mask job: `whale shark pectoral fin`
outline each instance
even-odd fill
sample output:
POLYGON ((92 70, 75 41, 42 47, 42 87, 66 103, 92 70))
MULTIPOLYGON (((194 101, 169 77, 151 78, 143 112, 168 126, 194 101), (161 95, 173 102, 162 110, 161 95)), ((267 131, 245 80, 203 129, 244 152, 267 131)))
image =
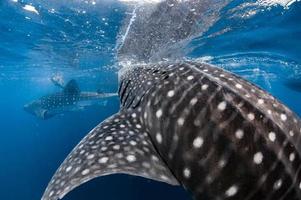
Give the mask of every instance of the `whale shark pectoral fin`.
POLYGON ((41 200, 56 200, 62 198, 69 192, 76 187, 94 178, 115 173, 121 173, 139 176, 168 183, 174 185, 178 185, 177 181, 162 160, 156 151, 147 133, 143 127, 139 122, 137 114, 125 112, 121 112, 114 115, 97 126, 75 147, 56 172, 49 184, 41 200))
POLYGON ((105 93, 98 91, 97 92, 98 96, 102 97, 101 98, 116 97, 118 96, 118 93, 105 93))

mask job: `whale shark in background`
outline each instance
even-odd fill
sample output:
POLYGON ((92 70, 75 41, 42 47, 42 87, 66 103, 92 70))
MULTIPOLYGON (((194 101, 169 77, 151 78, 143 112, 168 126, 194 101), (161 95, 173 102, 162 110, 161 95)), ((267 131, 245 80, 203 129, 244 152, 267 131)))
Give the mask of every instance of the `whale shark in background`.
MULTIPOLYGON (((120 111, 101 123, 88 133, 68 156, 56 172, 47 187, 41 200, 59 200, 76 187, 94 178, 115 173, 122 173, 139 176, 164 182, 174 185, 180 185, 187 189, 195 199, 216 200, 296 200, 301 198, 301 119, 284 105, 265 91, 240 77, 217 67, 208 64, 191 61, 169 61, 149 63, 150 51, 144 54, 146 59, 146 64, 133 64, 122 68, 119 72, 119 88, 118 92, 121 105, 120 111)), ((131 56, 123 46, 123 52, 119 51, 120 57, 136 57, 139 62, 140 54, 131 56)), ((135 44, 143 44, 144 33, 140 35, 138 30, 135 44)), ((158 12, 153 8, 156 15, 145 15, 154 17, 160 14, 167 15, 172 11, 158 12)), ((149 47, 153 48, 157 40, 147 40, 149 47)), ((194 25, 188 26, 185 30, 192 30, 194 25)), ((173 6, 184 6, 181 2, 173 6)), ((195 5, 201 1, 192 0, 195 5)), ((165 6, 163 1, 158 7, 165 6)), ((191 1, 179 1, 187 4, 191 1)), ((168 4, 175 1, 164 1, 168 4)), ((132 49, 130 45, 128 49, 133 53, 132 49)), ((140 29, 131 30, 134 35, 135 31, 140 29)), ((164 45, 160 42, 158 46, 164 45)))
POLYGON ((114 93, 109 93, 87 92, 82 92, 79 88, 77 82, 74 80, 70 80, 65 87, 58 85, 64 89, 60 92, 44 96, 39 99, 28 104, 24 105, 24 110, 34 115, 39 118, 44 119, 48 119, 58 114, 61 114, 65 112, 70 111, 81 110, 86 107, 94 104, 98 101, 103 98, 115 96, 117 95, 114 93))

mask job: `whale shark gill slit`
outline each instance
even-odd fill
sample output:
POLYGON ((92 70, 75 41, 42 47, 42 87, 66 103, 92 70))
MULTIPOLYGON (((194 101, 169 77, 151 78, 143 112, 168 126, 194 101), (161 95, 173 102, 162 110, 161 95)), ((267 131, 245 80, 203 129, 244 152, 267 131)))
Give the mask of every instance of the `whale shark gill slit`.
POLYGON ((122 105, 125 107, 127 107, 128 98, 132 95, 131 94, 132 89, 130 88, 129 88, 126 93, 126 96, 124 100, 122 105))
POLYGON ((121 103, 125 101, 123 99, 128 87, 129 87, 131 80, 128 80, 125 85, 124 88, 121 89, 120 100, 121 103))
POLYGON ((124 82, 125 81, 121 81, 118 89, 117 93, 119 96, 124 82))
MULTIPOLYGON (((146 90, 145 92, 145 89, 143 93, 141 90, 141 95, 139 95, 135 98, 134 99, 134 100, 131 106, 133 109, 137 108, 141 102, 145 95, 149 93, 150 89, 146 90)), ((143 89, 144 88, 140 89, 143 90, 143 89)))
POLYGON ((133 96, 132 98, 128 103, 126 107, 126 108, 130 108, 132 105, 136 97, 133 96))

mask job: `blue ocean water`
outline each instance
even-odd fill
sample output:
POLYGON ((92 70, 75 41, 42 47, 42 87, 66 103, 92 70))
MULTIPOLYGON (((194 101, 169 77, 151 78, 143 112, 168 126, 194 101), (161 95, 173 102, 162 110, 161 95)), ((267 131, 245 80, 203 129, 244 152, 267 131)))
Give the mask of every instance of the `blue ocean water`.
MULTIPOLYGON (((119 105, 117 97, 108 99, 106 103, 91 106, 84 110, 75 112, 67 112, 47 120, 38 119, 23 110, 23 105, 44 95, 60 91, 51 81, 51 77, 58 75, 63 76, 65 80, 76 79, 81 89, 94 91, 115 92, 118 84, 116 56, 116 43, 120 29, 130 13, 131 6, 120 1, 101 0, 95 1, 65 0, 61 1, 31 0, 0 0, 0 125, 1 129, 0 140, 0 175, 1 179, 0 192, 0 199, 11 200, 21 199, 26 200, 40 199, 50 179, 60 164, 76 144, 97 124, 118 111, 119 105)), ((301 2, 283 1, 241 1, 233 0, 220 11, 218 19, 205 32, 190 40, 186 47, 190 50, 185 55, 186 59, 194 59, 211 63, 240 75, 268 91, 279 99, 301 117, 301 2)), ((159 183, 141 178, 124 175, 114 175, 96 179, 80 187, 69 194, 64 198, 73 200, 88 199, 190 199, 189 195, 181 188, 159 183)))

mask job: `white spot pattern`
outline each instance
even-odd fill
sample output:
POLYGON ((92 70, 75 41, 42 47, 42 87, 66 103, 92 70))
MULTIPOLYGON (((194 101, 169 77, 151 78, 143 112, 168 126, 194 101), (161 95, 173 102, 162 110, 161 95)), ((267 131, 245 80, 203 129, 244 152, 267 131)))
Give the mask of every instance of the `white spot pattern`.
POLYGON ((282 121, 286 121, 287 120, 287 116, 285 114, 281 114, 280 117, 282 121))
POLYGON ((89 169, 84 169, 86 170, 83 170, 81 174, 83 175, 87 175, 90 171, 89 169))
POLYGON ((251 120, 251 121, 255 119, 255 117, 254 113, 250 113, 247 115, 249 120, 251 120))
POLYGON ((226 109, 227 103, 224 101, 218 104, 218 110, 223 111, 226 109))
POLYGON ((177 122, 179 126, 183 126, 185 121, 184 118, 183 119, 182 117, 178 119, 177 122))
POLYGON ((202 147, 202 146, 204 142, 203 138, 201 137, 196 137, 193 142, 193 144, 194 148, 198 148, 202 147))
POLYGON ((162 142, 162 135, 159 133, 156 134, 156 139, 159 144, 163 143, 162 142))
POLYGON ((136 161, 136 157, 133 155, 129 155, 125 158, 130 162, 132 162, 136 161))
POLYGON ((163 113, 161 109, 159 109, 156 113, 156 117, 159 118, 161 117, 163 113))
POLYGON ((187 77, 187 80, 191 80, 195 78, 194 77, 190 75, 190 76, 187 77))
POLYGON ((259 164, 258 165, 262 163, 263 159, 263 154, 260 152, 256 152, 258 153, 254 154, 253 160, 255 164, 259 164))
POLYGON ((99 159, 98 162, 102 164, 107 163, 107 161, 110 159, 107 157, 103 157, 99 159))
POLYGON ((225 193, 227 197, 230 197, 235 195, 238 191, 238 187, 234 185, 229 188, 228 189, 225 193))
POLYGON ((184 168, 183 173, 184 177, 186 178, 190 178, 191 174, 191 172, 189 168, 184 168))
POLYGON ((270 132, 268 135, 270 141, 275 142, 276 138, 276 134, 274 132, 270 132))
POLYGON ((208 89, 209 86, 207 84, 203 84, 205 85, 202 85, 201 89, 204 91, 208 89))
POLYGON ((167 96, 169 97, 173 97, 175 93, 174 90, 170 90, 169 92, 168 90, 167 96))
POLYGON ((244 133, 242 129, 238 129, 235 133, 236 138, 238 139, 242 139, 244 135, 244 133))
POLYGON ((236 84, 235 87, 239 89, 243 88, 242 87, 242 85, 240 84, 236 84))

